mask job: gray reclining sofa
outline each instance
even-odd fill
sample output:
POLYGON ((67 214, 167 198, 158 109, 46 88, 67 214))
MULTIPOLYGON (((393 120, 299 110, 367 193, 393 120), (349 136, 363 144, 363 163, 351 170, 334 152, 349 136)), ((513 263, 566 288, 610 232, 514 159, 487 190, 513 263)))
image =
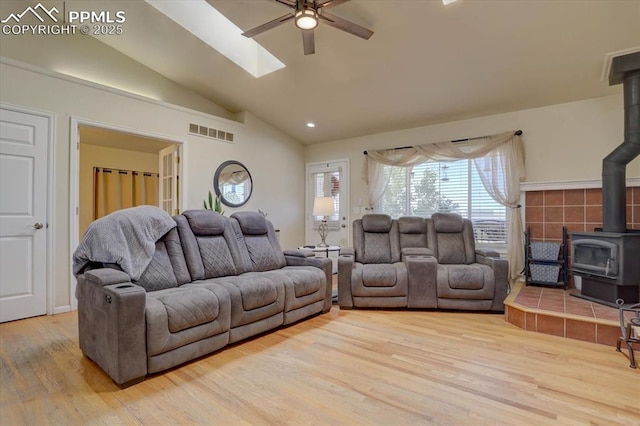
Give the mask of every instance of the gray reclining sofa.
POLYGON ((99 365, 119 386, 124 387, 143 380, 147 374, 160 372, 220 349, 227 345, 329 310, 331 306, 331 261, 299 250, 282 251, 271 223, 258 213, 238 212, 227 218, 212 211, 188 211, 172 218, 156 207, 144 206, 119 211, 96 221, 90 226, 74 256, 74 272, 77 278, 76 295, 78 302, 79 341, 82 352, 99 365))
POLYGON ((396 220, 387 215, 379 214, 369 214, 353 222, 353 237, 354 247, 342 249, 338 260, 338 302, 341 308, 420 308, 493 311, 502 312, 509 287, 508 278, 508 261, 500 258, 497 252, 476 249, 471 222, 456 214, 448 213, 437 213, 428 219, 417 217, 402 217, 396 220))

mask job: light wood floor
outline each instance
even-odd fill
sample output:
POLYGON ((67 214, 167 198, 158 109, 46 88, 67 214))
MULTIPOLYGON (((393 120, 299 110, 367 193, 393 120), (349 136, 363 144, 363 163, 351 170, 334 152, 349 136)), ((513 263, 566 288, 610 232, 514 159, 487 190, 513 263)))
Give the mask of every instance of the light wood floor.
POLYGON ((502 315, 411 311, 340 311, 335 305, 332 312, 233 346, 199 360, 150 377, 141 383, 122 391, 89 360, 83 357, 77 344, 77 318, 75 313, 29 319, 0 325, 0 425, 40 424, 305 424, 391 424, 512 424, 517 425, 640 424, 640 370, 629 369, 627 358, 612 347, 524 331, 505 322, 502 315))

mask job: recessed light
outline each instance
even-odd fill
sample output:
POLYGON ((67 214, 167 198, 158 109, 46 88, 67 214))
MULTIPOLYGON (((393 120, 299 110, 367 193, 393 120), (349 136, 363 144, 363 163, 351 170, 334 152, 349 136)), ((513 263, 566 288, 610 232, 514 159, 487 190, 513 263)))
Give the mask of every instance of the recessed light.
POLYGON ((316 125, 312 122, 308 122, 307 121, 306 126, 310 128, 314 128, 315 126, 316 125))

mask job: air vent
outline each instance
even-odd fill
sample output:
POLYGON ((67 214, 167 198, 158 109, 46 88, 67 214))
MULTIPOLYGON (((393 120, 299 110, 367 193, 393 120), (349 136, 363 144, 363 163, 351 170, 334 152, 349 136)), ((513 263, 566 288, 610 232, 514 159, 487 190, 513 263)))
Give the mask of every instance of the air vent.
POLYGON ((234 134, 230 132, 213 128, 211 128, 193 123, 189 123, 189 133, 195 135, 223 141, 233 143, 234 141, 234 134))

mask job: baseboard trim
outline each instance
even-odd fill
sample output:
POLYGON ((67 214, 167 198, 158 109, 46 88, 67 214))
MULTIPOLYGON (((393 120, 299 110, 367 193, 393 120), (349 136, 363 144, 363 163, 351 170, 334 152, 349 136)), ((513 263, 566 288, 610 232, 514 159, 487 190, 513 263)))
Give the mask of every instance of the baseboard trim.
POLYGON ((69 312, 72 310, 70 305, 67 305, 63 306, 55 307, 53 311, 53 315, 69 312))

